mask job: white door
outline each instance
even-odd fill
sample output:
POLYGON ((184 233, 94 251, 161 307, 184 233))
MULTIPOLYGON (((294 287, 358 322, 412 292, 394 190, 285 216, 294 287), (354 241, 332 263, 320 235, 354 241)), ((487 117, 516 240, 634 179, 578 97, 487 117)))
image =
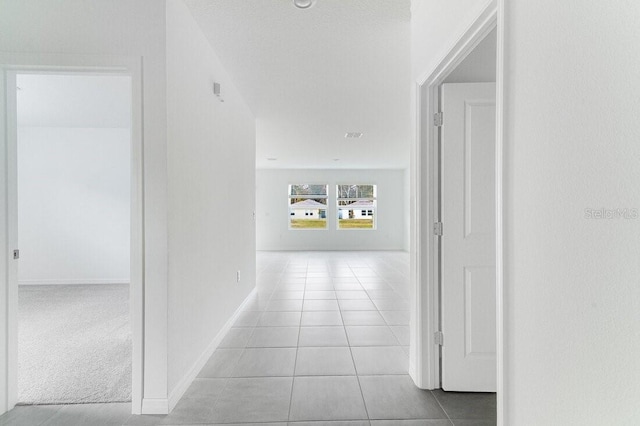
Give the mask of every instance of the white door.
POLYGON ((442 328, 443 336, 442 359, 442 389, 450 391, 496 392, 496 315, 495 236, 495 83, 490 83, 443 84, 441 101, 443 116, 441 139, 441 198, 443 230, 441 253, 442 328))

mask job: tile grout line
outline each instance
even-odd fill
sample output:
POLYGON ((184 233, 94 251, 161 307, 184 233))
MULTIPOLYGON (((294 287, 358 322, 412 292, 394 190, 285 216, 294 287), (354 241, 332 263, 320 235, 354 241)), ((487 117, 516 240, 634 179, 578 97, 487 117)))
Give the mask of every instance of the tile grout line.
MULTIPOLYGON (((239 363, 245 353, 250 340, 254 333, 257 326, 257 322, 256 325, 252 327, 251 333, 245 344, 241 349, 241 351, 238 357, 238 360, 230 374, 230 376, 225 378, 224 377, 225 381, 221 391, 215 398, 213 398, 212 406, 215 406, 227 389, 230 379, 234 378, 235 379, 241 377, 234 377, 236 370, 238 369, 239 363)), ((260 313, 258 320, 258 323, 264 312, 265 311, 259 311, 260 313)), ((228 349, 233 349, 232 347, 228 349)))
MULTIPOLYGON (((55 412, 51 414, 48 418, 37 424, 40 426, 42 426, 44 425, 52 419, 53 419, 56 414, 58 414, 61 408, 62 407, 58 407, 55 411, 55 412)), ((133 415, 129 416, 130 417, 133 415)), ((128 419, 127 420, 128 422, 128 419)))
MULTIPOLYGON (((371 420, 362 388, 359 375, 353 354, 350 340, 346 329, 346 325, 344 323, 344 319, 342 311, 339 306, 339 310, 343 325, 344 330, 348 345, 351 358, 355 372, 358 385, 365 410, 365 413, 370 424, 371 424, 371 420)), ((351 266, 349 264, 349 267, 353 273, 351 266)), ((354 275, 355 277, 355 272, 354 275)))
POLYGON ((453 426, 453 421, 448 413, 442 404, 433 392, 433 390, 429 390, 429 391, 432 396, 436 401, 447 417, 447 418, 452 424, 453 426))
POLYGON ((302 317, 304 310, 304 304, 307 284, 308 264, 307 265, 307 274, 305 274, 305 281, 302 298, 302 305, 300 311, 300 319, 298 325, 298 333, 296 346, 296 350, 292 375, 291 388, 289 407, 287 418, 287 422, 291 422, 291 412, 295 381, 297 364, 297 360, 299 349, 299 345, 301 329, 302 317))
MULTIPOLYGON (((259 313, 258 320, 253 327, 250 335, 244 347, 240 348, 216 348, 216 352, 219 349, 241 349, 238 361, 231 372, 229 377, 217 378, 199 378, 201 379, 224 379, 224 384, 221 391, 217 396, 213 398, 211 405, 215 406, 226 390, 230 379, 235 378, 240 378, 233 376, 238 367, 239 362, 243 355, 246 351, 248 343, 252 336, 261 318, 265 311, 258 311, 259 313)), ((256 296, 259 300, 259 296, 256 292, 256 296)), ((198 375, 195 380, 199 379, 198 375)), ((245 312, 250 312, 248 311, 242 311, 245 312)), ((230 328, 234 328, 233 326, 230 328)))
MULTIPOLYGON (((380 314, 380 310, 369 294, 366 288, 365 289, 361 282, 360 284, 367 295, 370 301, 376 309, 375 310, 383 319, 384 323, 385 321, 385 326, 394 338, 398 344, 397 346, 402 347, 402 343, 392 330, 390 325, 389 325, 384 317, 380 314)), ((377 277, 378 277, 384 281, 385 281, 385 285, 388 285, 385 278, 381 276, 376 273, 377 277)), ((360 283, 360 280, 359 280, 356 275, 356 280, 357 278, 360 283)), ((346 325, 345 327, 345 332, 346 330, 346 325)), ((391 346, 395 346, 397 345, 393 345, 391 346)))
MULTIPOLYGON (((238 360, 230 374, 230 376, 223 378, 225 381, 221 391, 213 400, 211 405, 215 406, 227 389, 230 379, 237 379, 243 377, 237 377, 235 374, 243 355, 246 353, 248 345, 257 327, 257 325, 262 317, 265 311, 261 310, 259 313, 258 320, 255 325, 251 328, 251 332, 243 348, 219 348, 222 349, 242 349, 238 357, 238 360)), ((257 301, 259 306, 259 299, 260 297, 258 292, 256 292, 257 301)), ((272 299, 269 297, 269 301, 272 299)), ((196 375, 196 379, 198 378, 196 375)))

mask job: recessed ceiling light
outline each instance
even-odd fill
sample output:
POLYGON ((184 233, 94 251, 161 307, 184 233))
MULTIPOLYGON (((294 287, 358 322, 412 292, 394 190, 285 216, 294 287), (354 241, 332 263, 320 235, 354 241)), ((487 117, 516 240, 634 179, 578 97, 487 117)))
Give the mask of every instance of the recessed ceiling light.
POLYGON ((276 161, 277 159, 278 158, 270 157, 266 159, 269 161, 276 161))
POLYGON ((345 134, 345 138, 361 138, 363 135, 363 133, 359 132, 349 132, 345 134))
POLYGON ((293 0, 294 5, 298 8, 301 9, 307 9, 311 7, 315 4, 315 0, 293 0))

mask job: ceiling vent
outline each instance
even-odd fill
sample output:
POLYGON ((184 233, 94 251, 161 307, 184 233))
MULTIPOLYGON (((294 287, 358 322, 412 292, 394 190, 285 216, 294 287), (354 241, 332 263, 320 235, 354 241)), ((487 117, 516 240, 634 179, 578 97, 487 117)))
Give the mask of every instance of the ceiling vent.
POLYGON ((345 134, 345 138, 350 139, 358 139, 362 137, 363 135, 363 133, 359 132, 349 132, 345 134))

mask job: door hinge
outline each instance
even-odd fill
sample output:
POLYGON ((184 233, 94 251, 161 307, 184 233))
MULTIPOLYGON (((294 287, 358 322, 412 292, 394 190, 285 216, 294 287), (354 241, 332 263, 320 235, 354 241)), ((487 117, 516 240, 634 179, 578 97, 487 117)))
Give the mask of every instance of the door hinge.
POLYGON ((13 250, 13 259, 15 260, 19 259, 20 255, 19 250, 17 249, 15 250, 13 250))
POLYGON ((433 225, 433 231, 434 235, 441 236, 443 235, 443 223, 441 222, 435 222, 433 225))
POLYGON ((442 331, 438 331, 434 333, 434 342, 436 345, 443 346, 443 333, 442 331))
POLYGON ((441 127, 443 124, 443 112, 438 112, 434 114, 434 126, 439 127, 441 127))

